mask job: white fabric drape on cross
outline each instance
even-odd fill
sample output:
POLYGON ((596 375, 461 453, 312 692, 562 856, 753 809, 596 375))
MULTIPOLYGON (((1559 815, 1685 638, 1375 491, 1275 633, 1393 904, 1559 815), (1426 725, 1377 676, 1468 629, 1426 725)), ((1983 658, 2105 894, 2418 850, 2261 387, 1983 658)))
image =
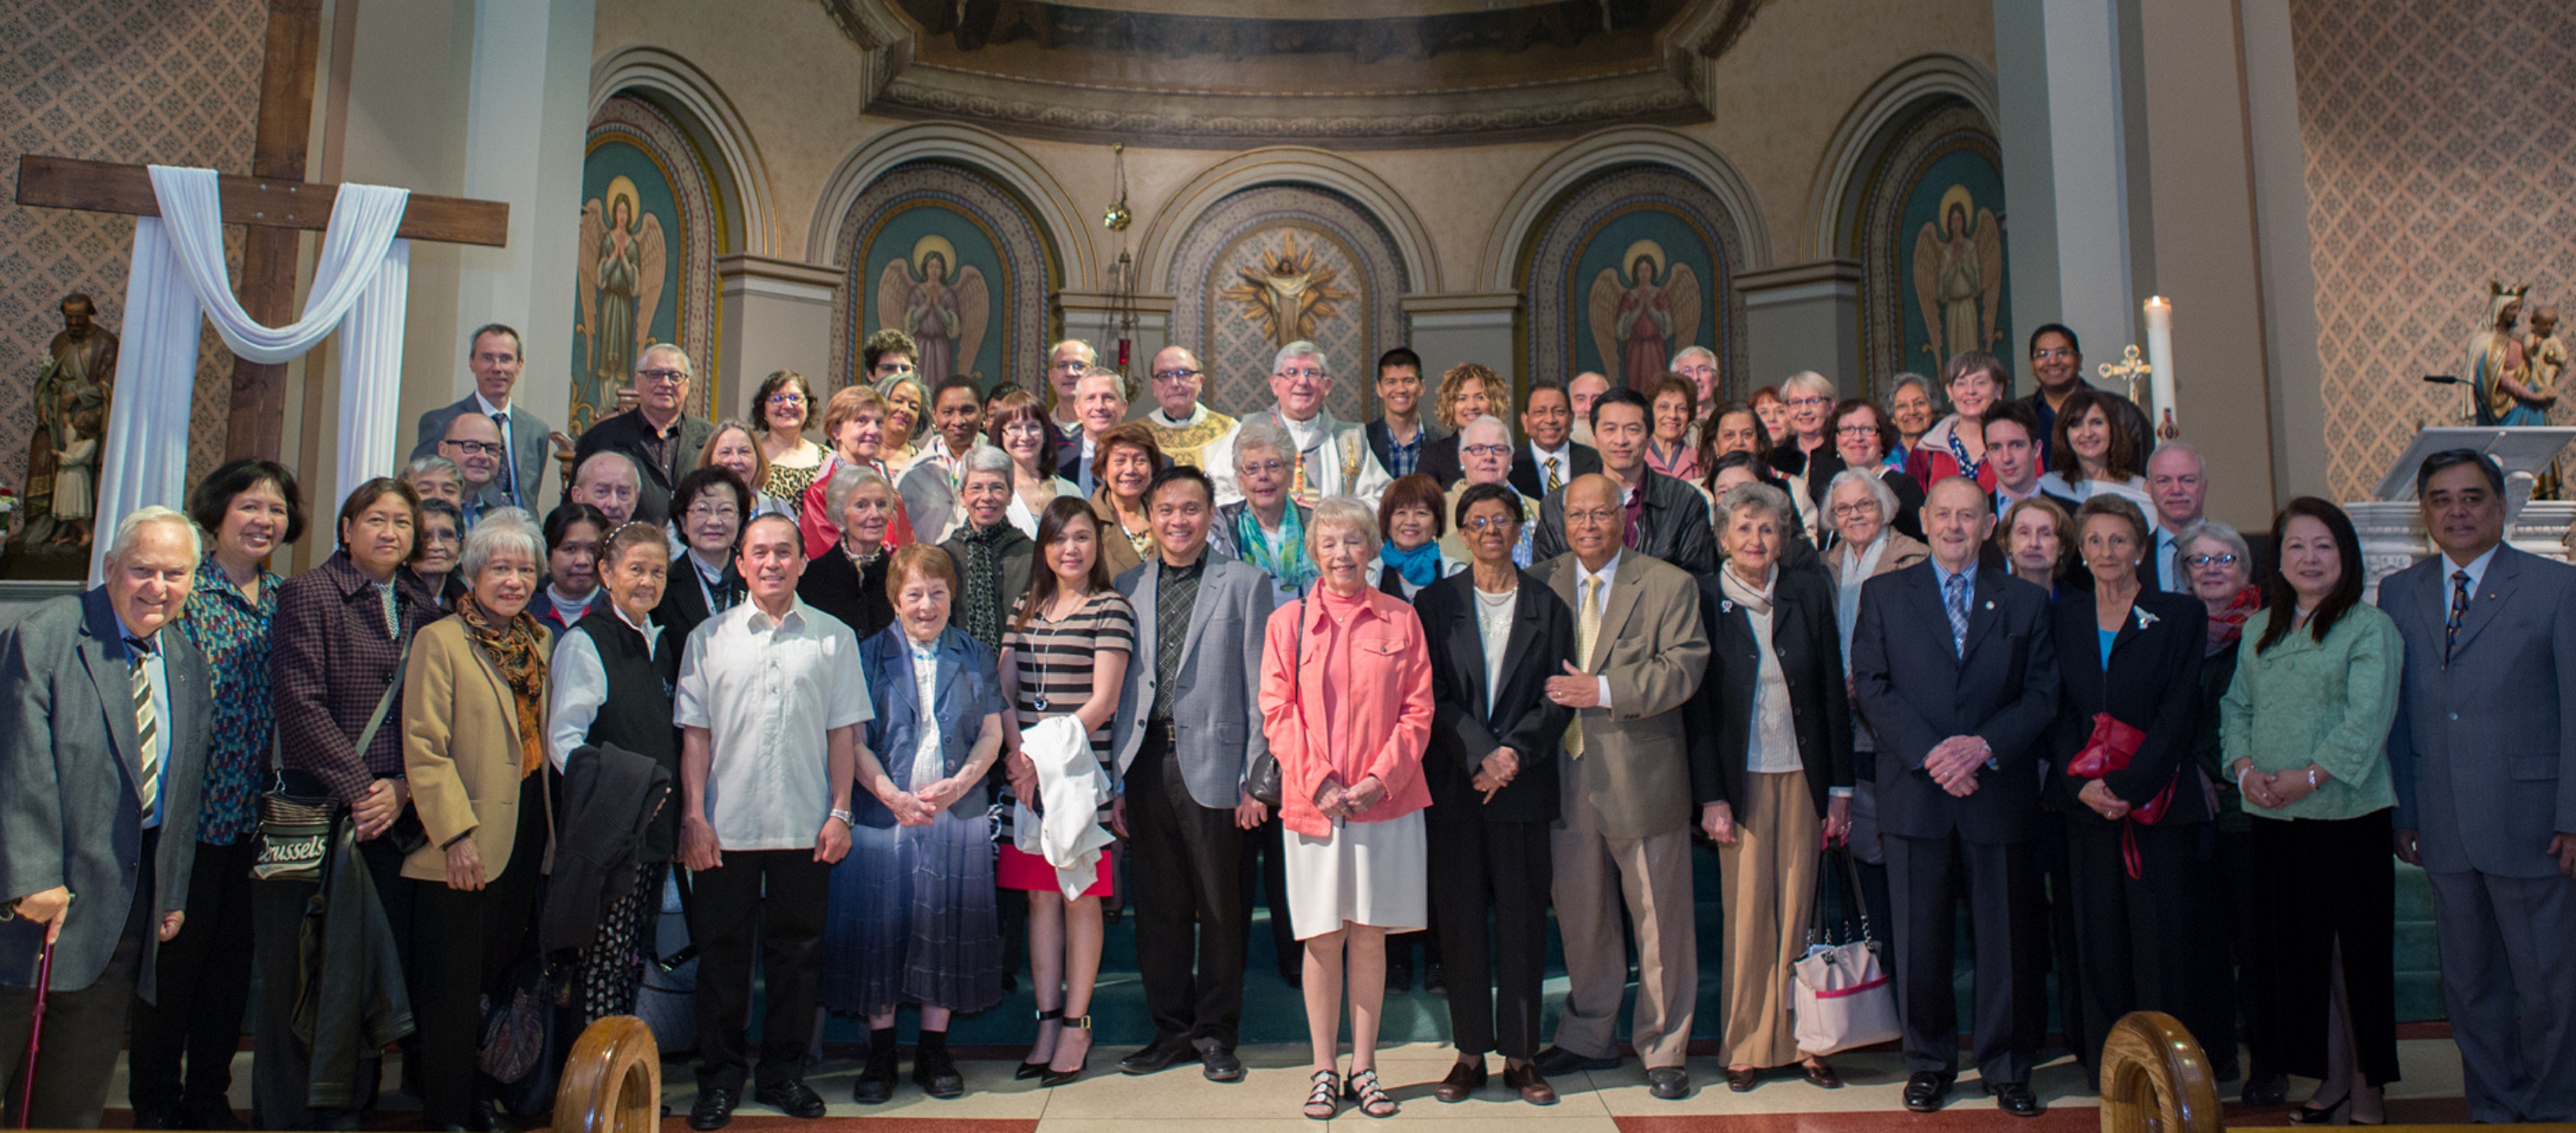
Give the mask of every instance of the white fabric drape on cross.
POLYGON ((226 269, 217 174, 212 170, 154 165, 149 170, 161 215, 137 220, 110 422, 100 450, 101 478, 90 577, 96 584, 117 523, 131 511, 150 505, 184 506, 200 317, 209 319, 235 355, 259 363, 280 363, 310 350, 335 329, 339 331, 340 415, 338 481, 342 493, 393 464, 410 242, 396 237, 409 199, 406 189, 348 184, 340 185, 302 316, 290 327, 270 328, 251 319, 234 295, 226 269))

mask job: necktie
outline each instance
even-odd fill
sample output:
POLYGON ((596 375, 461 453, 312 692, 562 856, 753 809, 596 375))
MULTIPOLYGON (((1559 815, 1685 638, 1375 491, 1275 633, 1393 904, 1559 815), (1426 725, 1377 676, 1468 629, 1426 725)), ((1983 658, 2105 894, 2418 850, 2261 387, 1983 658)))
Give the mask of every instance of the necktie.
POLYGON ((148 817, 157 807, 161 758, 158 741, 158 722, 152 696, 152 687, 147 663, 150 656, 150 643, 147 639, 127 637, 126 642, 131 670, 131 682, 141 767, 139 787, 142 811, 148 817))
POLYGON ((1547 463, 1547 477, 1546 488, 1548 492, 1552 493, 1558 490, 1564 485, 1559 468, 1559 457, 1549 457, 1547 463))
POLYGON ((1964 572, 1949 577, 1945 582, 1945 605, 1954 636, 1954 654, 1963 657, 1968 621, 1967 577, 1964 572))
MULTIPOLYGON (((1589 667, 1593 646, 1599 632, 1602 613, 1600 607, 1602 584, 1597 577, 1579 580, 1577 640, 1577 661, 1580 666, 1589 667)), ((1565 747, 1570 757, 1580 759, 1584 748, 1579 711, 1569 724, 1565 739, 1565 747)))
POLYGON ((2452 598, 2446 623, 2445 654, 2444 660, 2447 665, 2471 601, 2469 586, 2471 576, 2464 570, 2457 570, 2451 576, 2454 586, 2452 598))
POLYGON ((514 455, 511 451, 508 414, 504 410, 490 415, 500 434, 502 441, 498 464, 499 470, 496 478, 505 498, 515 506, 521 506, 515 487, 514 455))

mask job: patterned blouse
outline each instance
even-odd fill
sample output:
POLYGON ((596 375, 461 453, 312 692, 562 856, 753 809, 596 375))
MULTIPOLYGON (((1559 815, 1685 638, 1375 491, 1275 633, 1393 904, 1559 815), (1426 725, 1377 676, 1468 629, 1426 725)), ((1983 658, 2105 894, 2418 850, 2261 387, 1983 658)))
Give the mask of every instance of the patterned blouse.
POLYGON ((232 845, 256 828, 259 796, 268 788, 274 715, 270 681, 270 629, 283 579, 264 568, 259 571, 257 603, 248 600, 209 555, 198 566, 194 586, 177 628, 208 659, 215 711, 207 751, 198 834, 201 843, 232 845))

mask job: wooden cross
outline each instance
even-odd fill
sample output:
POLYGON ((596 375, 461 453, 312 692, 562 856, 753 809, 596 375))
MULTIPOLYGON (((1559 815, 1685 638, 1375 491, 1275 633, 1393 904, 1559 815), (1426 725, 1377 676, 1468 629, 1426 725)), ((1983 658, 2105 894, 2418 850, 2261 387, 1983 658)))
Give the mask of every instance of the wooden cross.
POLYGON ((2101 363, 2096 370, 2105 381, 2126 381, 2129 400, 2142 406, 2140 383, 2152 374, 2154 366, 2142 360, 2140 348, 2133 344, 2126 347, 2121 361, 2117 363, 2101 363))
MULTIPOLYGON (((222 221, 248 226, 238 298, 248 316, 272 327, 292 321, 301 232, 326 230, 338 186, 303 182, 319 53, 321 0, 269 0, 260 100, 250 176, 220 176, 222 221)), ((144 216, 160 215, 147 167, 24 154, 19 165, 17 204, 144 216)), ((225 455, 279 459, 284 419, 285 365, 256 363, 236 357, 225 455)), ((411 239, 492 246, 507 244, 508 203, 411 194, 398 235, 411 239)))

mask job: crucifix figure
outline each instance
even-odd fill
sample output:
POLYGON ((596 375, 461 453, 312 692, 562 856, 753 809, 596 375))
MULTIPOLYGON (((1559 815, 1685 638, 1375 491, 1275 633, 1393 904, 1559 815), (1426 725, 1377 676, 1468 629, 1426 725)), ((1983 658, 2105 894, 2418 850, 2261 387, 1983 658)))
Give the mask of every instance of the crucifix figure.
POLYGON ((2143 405, 2141 385, 2153 372, 2153 366, 2142 359, 2140 348, 2133 344, 2126 347, 2120 362, 2100 364, 2096 369, 2105 382, 2125 382, 2129 399, 2133 404, 2143 405))
MULTIPOLYGON (((338 186, 303 182, 320 42, 321 0, 269 0, 259 108, 250 175, 221 177, 223 221, 247 226, 238 296, 244 311, 260 322, 275 327, 293 321, 300 232, 326 230, 338 186)), ((18 204, 142 216, 160 215, 146 166, 22 154, 16 199, 18 204)), ((254 456, 274 460, 281 456, 286 366, 236 359, 226 440, 226 457, 254 456)), ((398 235, 409 239, 494 246, 507 244, 508 203, 415 194, 411 195, 398 235)))

